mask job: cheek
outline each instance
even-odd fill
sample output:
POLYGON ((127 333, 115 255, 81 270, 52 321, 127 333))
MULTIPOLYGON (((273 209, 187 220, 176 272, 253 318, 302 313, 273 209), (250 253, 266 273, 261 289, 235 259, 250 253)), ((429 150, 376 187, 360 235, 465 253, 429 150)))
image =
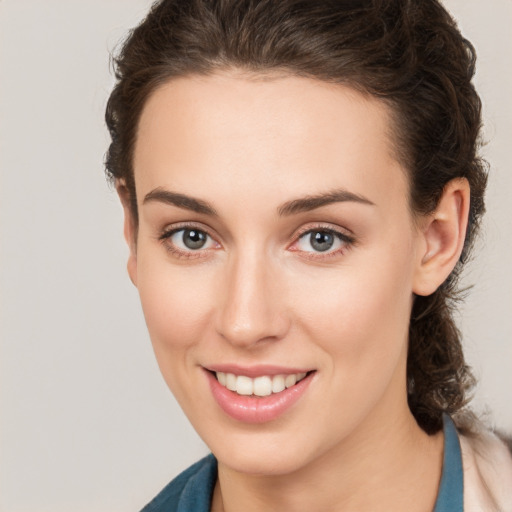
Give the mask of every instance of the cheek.
POLYGON ((325 393, 320 399, 321 410, 328 411, 325 422, 335 421, 341 431, 347 432, 379 404, 391 406, 394 399, 405 391, 405 375, 409 319, 412 297, 406 267, 382 260, 379 268, 363 265, 359 268, 342 268, 320 287, 317 279, 315 286, 304 285, 301 297, 315 297, 311 301, 302 300, 297 306, 297 315, 301 322, 300 327, 322 352, 322 371, 333 393, 325 393))
POLYGON ((168 264, 170 263, 153 258, 147 258, 139 267, 138 272, 139 292, 146 321, 151 338, 158 356, 158 351, 178 351, 192 345, 197 341, 199 333, 204 332, 204 327, 208 322, 214 299, 211 283, 211 273, 197 265, 194 269, 168 264))
POLYGON ((302 280, 302 287, 293 294, 296 300, 297 317, 302 326, 317 343, 339 363, 344 367, 356 368, 377 366, 386 360, 394 361, 402 351, 407 340, 408 327, 412 302, 412 284, 406 255, 399 260, 394 256, 383 252, 378 257, 360 258, 356 265, 347 265, 323 273, 321 268, 317 275, 302 280), (314 296, 314 300, 306 299, 314 296))
POLYGON ((211 276, 197 269, 192 270, 169 264, 167 260, 162 261, 156 258, 139 259, 138 276, 138 289, 146 322, 156 359, 162 375, 169 388, 184 410, 187 411, 197 398, 194 394, 194 386, 182 385, 197 377, 194 355, 200 340, 204 337, 210 323, 210 314, 215 298, 212 293, 211 276))

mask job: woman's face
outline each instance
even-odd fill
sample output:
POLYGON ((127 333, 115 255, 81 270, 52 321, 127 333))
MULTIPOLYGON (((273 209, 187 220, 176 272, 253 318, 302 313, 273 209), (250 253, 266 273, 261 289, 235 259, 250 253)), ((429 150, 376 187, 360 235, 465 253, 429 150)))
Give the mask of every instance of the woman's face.
MULTIPOLYGON (((150 97, 141 116, 134 156, 134 165, 139 215, 138 233, 129 262, 129 272, 138 289, 157 360, 166 381, 197 432, 223 464, 240 471, 263 474, 283 474, 304 467, 321 457, 343 452, 380 427, 408 415, 405 378, 408 326, 421 241, 408 207, 408 188, 405 171, 394 157, 389 114, 384 104, 347 88, 298 77, 250 77, 228 72, 204 77, 179 78, 161 87, 150 97)), ((134 235, 128 219, 128 237, 134 235)))

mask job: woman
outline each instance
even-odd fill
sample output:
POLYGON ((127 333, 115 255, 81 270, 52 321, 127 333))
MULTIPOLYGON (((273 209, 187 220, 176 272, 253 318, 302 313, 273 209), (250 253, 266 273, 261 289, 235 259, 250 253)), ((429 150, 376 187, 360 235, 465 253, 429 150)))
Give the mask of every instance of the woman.
POLYGON ((504 443, 481 430, 464 409, 473 380, 464 360, 459 333, 451 316, 457 278, 467 257, 484 209, 485 167, 477 155, 481 104, 472 84, 474 52, 438 1, 305 1, 165 0, 155 4, 147 18, 128 38, 117 60, 117 83, 107 106, 107 121, 112 137, 106 165, 125 209, 125 236, 130 248, 128 273, 138 289, 157 360, 165 380, 192 424, 214 454, 195 464, 167 486, 144 510, 245 511, 512 510, 512 462, 504 443))

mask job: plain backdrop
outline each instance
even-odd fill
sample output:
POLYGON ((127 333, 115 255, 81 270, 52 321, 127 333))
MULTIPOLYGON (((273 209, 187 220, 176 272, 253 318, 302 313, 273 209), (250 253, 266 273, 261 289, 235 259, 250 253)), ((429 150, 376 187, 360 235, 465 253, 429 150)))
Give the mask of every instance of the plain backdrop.
MULTIPOLYGON (((0 0, 0 291, 1 304, 0 401, 0 512, 100 512, 137 511, 181 470, 208 451, 183 416, 161 378, 153 356, 136 293, 126 275, 121 211, 117 198, 103 180, 103 156, 109 142, 102 115, 113 81, 109 67, 109 53, 126 31, 141 19, 149 6, 150 0, 0 0)), ((512 75, 509 57, 512 53, 512 0, 446 0, 445 4, 458 19, 464 34, 475 44, 479 57, 476 84, 484 99, 486 155, 491 167, 485 235, 479 243, 479 254, 466 277, 466 284, 476 284, 465 305, 461 321, 468 358, 480 380, 474 407, 488 412, 490 422, 512 432, 512 178, 510 153, 512 141, 512 75)))

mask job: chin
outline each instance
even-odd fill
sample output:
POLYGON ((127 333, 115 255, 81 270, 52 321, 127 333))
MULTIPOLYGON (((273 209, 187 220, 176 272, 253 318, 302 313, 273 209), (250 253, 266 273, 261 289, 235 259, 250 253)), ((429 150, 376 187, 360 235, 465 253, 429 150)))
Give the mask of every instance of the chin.
POLYGON ((281 476, 293 473, 301 468, 305 465, 305 461, 298 460, 298 457, 277 456, 271 457, 263 456, 261 453, 245 454, 238 453, 229 455, 224 458, 218 458, 219 462, 236 472, 245 474, 265 476, 281 476))
POLYGON ((291 474, 305 466, 318 456, 318 450, 306 450, 303 443, 296 444, 279 442, 271 439, 260 439, 258 443, 253 433, 251 439, 246 441, 222 443, 222 445, 212 446, 212 452, 220 463, 234 471, 246 474, 266 476, 275 476, 291 474), (311 458, 307 455, 311 451, 311 458))

